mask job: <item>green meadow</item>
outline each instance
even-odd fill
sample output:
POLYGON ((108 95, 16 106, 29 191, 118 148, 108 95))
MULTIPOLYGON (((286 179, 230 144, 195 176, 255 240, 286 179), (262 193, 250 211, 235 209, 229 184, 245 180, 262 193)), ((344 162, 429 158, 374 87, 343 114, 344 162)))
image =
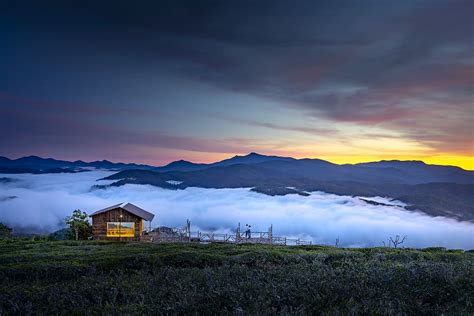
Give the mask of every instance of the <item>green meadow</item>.
POLYGON ((55 241, 27 239, 0 239, 0 315, 41 314, 70 314, 74 315, 115 314, 326 314, 474 314, 474 253, 440 248, 418 249, 372 248, 350 249, 316 246, 298 246, 290 247, 259 245, 201 244, 168 244, 84 241, 55 241))

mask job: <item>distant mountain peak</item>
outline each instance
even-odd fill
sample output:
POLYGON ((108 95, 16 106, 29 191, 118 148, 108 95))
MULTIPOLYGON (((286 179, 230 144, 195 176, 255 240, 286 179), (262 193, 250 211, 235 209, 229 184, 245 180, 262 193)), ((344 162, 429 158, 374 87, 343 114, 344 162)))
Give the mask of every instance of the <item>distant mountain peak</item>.
POLYGON ((426 165, 426 163, 422 161, 418 160, 398 160, 394 159, 396 160, 382 160, 378 162, 387 163, 409 163, 413 164, 426 165))
POLYGON ((418 160, 382 160, 378 161, 370 162, 356 164, 354 165, 365 166, 415 166, 420 166, 418 167, 425 166, 429 166, 431 165, 425 163, 425 162, 418 160))
POLYGON ((264 157, 279 157, 277 156, 273 156, 265 155, 255 152, 251 152, 245 155, 235 155, 232 157, 224 160, 227 160, 235 158, 247 158, 264 157))
POLYGON ((185 160, 181 159, 181 160, 174 161, 168 164, 167 166, 176 165, 184 165, 193 164, 192 162, 185 160))
POLYGON ((24 161, 29 160, 54 160, 51 158, 43 158, 38 156, 32 155, 28 156, 27 156, 20 158, 16 159, 19 160, 26 160, 24 161))

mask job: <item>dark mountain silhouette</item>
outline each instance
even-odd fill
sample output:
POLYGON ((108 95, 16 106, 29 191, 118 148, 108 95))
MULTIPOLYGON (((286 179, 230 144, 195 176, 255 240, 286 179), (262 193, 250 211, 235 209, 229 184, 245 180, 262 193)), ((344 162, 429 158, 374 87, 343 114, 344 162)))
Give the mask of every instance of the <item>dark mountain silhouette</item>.
MULTIPOLYGON (((419 210, 434 216, 447 216, 461 220, 474 221, 474 172, 451 166, 428 165, 420 161, 383 161, 367 163, 338 165, 319 159, 296 159, 288 157, 268 156, 252 153, 244 156, 236 156, 216 163, 203 164, 180 160, 161 167, 134 164, 114 163, 106 160, 91 162, 76 161, 72 162, 32 156, 13 160, 0 156, 0 173, 43 173, 78 172, 94 168, 119 171, 105 179, 116 181, 111 185, 116 186, 128 184, 149 184, 168 189, 183 189, 187 187, 218 188, 250 188, 256 192, 271 195, 297 194, 306 195, 312 191, 321 191, 334 194, 366 197, 373 196, 382 196, 394 198, 408 204, 407 210, 419 210)), ((108 186, 96 186, 96 188, 105 188, 108 186)))
POLYGON ((237 155, 231 158, 208 165, 212 167, 217 166, 227 166, 237 164, 251 164, 264 162, 271 161, 293 161, 297 159, 289 157, 271 156, 263 155, 253 152, 247 155, 243 156, 237 155))
POLYGON ((87 168, 92 168, 112 170, 137 169, 153 169, 154 167, 145 165, 118 163, 114 163, 106 160, 90 162, 86 162, 79 160, 73 162, 48 158, 43 158, 36 156, 30 156, 17 159, 11 159, 0 156, 0 173, 10 174, 19 173, 30 173, 35 174, 48 173, 77 172, 87 170, 87 168))
POLYGON ((208 164, 193 163, 188 161, 182 160, 178 160, 180 161, 174 161, 169 164, 162 167, 157 167, 153 169, 156 171, 164 172, 171 171, 193 171, 200 170, 208 168, 208 164))
POLYGON ((193 163, 188 161, 182 160, 176 161, 169 164, 165 166, 161 167, 154 168, 153 170, 162 172, 173 171, 193 171, 202 170, 214 167, 235 165, 236 164, 252 164, 270 161, 292 161, 296 159, 288 157, 270 156, 263 155, 253 152, 247 155, 243 156, 237 155, 231 158, 227 159, 217 162, 208 164, 198 163, 193 163))
POLYGON ((218 188, 250 188, 254 191, 270 195, 300 194, 305 195, 311 191, 321 191, 340 195, 363 196, 384 196, 393 198, 409 204, 406 209, 419 210, 434 216, 446 216, 462 220, 474 220, 474 172, 455 167, 429 165, 419 162, 405 162, 401 161, 351 165, 339 165, 317 159, 272 159, 259 163, 244 163, 210 167, 204 169, 184 172, 180 171, 157 172, 150 170, 126 170, 107 177, 106 180, 117 180, 112 185, 117 186, 129 183, 138 184, 149 184, 169 189, 183 189, 187 187, 218 188))
POLYGON ((438 182, 443 181, 461 183, 472 183, 470 179, 471 179, 473 172, 466 172, 462 168, 451 166, 430 165, 420 161, 406 161, 393 160, 389 161, 385 161, 373 162, 357 164, 357 166, 382 169, 393 168, 404 172, 418 178, 423 178, 425 182, 438 182))
POLYGON ((114 163, 106 160, 90 162, 86 162, 79 160, 73 162, 48 158, 43 158, 36 156, 30 156, 17 159, 11 159, 0 156, 0 173, 10 174, 19 173, 30 173, 35 174, 48 173, 75 172, 87 170, 87 168, 91 168, 111 170, 115 171, 132 169, 145 170, 152 170, 161 172, 176 171, 196 171, 218 166, 227 166, 237 164, 250 164, 268 161, 288 161, 295 160, 294 158, 262 155, 255 153, 251 153, 245 156, 237 156, 221 161, 209 164, 199 163, 195 163, 183 160, 175 161, 167 165, 160 167, 130 163, 114 163))

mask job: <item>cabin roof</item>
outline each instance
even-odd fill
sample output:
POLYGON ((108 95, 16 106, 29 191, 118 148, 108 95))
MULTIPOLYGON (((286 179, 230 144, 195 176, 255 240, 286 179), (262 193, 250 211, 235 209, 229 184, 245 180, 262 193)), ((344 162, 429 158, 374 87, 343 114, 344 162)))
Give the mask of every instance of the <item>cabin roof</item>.
POLYGON ((117 204, 97 211, 91 214, 90 217, 109 211, 114 209, 119 208, 123 209, 147 221, 151 221, 154 217, 154 214, 150 213, 139 207, 131 203, 125 202, 123 203, 117 204))

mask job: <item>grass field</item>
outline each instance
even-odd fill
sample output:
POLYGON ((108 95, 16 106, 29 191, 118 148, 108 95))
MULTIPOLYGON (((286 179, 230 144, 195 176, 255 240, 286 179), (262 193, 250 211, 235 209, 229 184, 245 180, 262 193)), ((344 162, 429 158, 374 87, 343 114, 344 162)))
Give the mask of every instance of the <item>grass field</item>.
POLYGON ((350 313, 371 314, 474 314, 474 253, 436 249, 413 250, 380 248, 350 249, 312 246, 284 247, 257 245, 221 245, 128 243, 85 241, 42 241, 11 239, 0 241, 0 314, 155 314, 159 313, 174 314, 204 313, 209 314, 346 314, 350 313))

